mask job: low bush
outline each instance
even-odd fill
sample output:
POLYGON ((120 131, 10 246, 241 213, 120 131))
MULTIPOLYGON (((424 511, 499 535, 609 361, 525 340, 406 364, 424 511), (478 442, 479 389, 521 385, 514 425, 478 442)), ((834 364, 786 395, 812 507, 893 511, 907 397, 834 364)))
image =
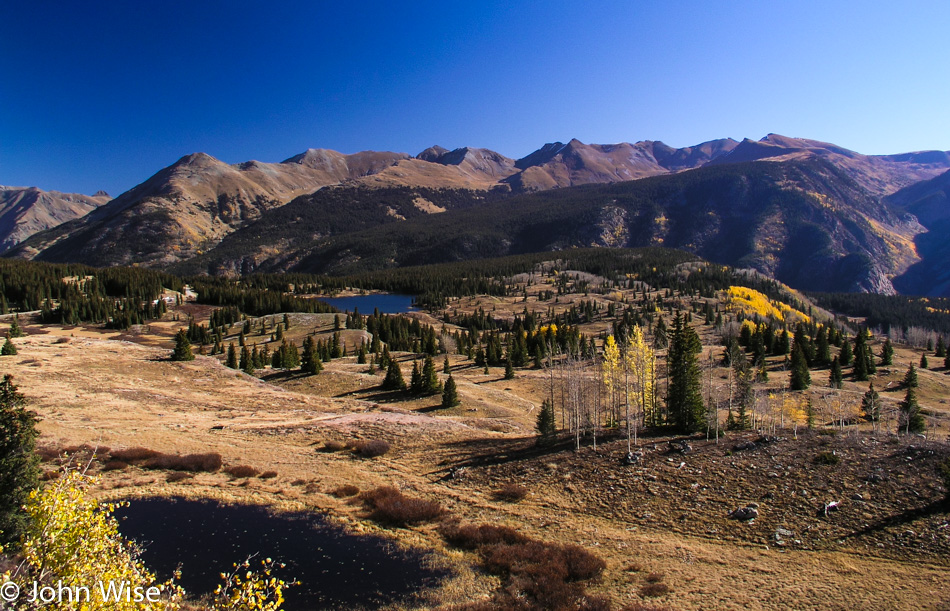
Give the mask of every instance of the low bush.
POLYGON ((135 463, 154 458, 162 453, 142 447, 134 447, 129 449, 119 450, 114 450, 110 452, 111 459, 122 461, 128 463, 135 463))
POLYGON ((649 583, 658 583, 664 581, 664 574, 654 572, 649 574, 645 577, 645 581, 649 583))
POLYGON ((527 496, 528 492, 527 488, 516 484, 507 484, 493 493, 493 497, 498 500, 514 503, 522 500, 527 496))
POLYGON ((347 448, 346 444, 342 442, 333 440, 324 441, 324 445, 320 448, 321 451, 329 453, 338 452, 343 450, 347 448))
POLYGON ((266 471, 262 473, 258 476, 260 480, 261 479, 273 479, 277 477, 278 477, 278 473, 276 471, 270 470, 272 471, 266 471))
POLYGON ((528 542, 529 538, 510 527, 485 524, 477 526, 473 524, 460 525, 457 521, 443 523, 438 530, 445 540, 454 546, 466 549, 476 549, 483 546, 501 543, 512 544, 528 542))
POLYGON ((821 465, 837 465, 840 460, 839 456, 832 451, 822 451, 817 454, 814 458, 814 463, 821 465))
POLYGON ((648 597, 657 597, 666 595, 671 591, 670 587, 664 583, 647 583, 642 586, 640 590, 641 596, 648 597))
POLYGON ((388 453, 391 447, 388 442, 380 440, 359 440, 351 444, 351 446, 357 454, 365 458, 371 458, 380 456, 388 453))
POLYGON ((123 470, 129 467, 129 463, 119 460, 110 460, 104 463, 101 470, 105 472, 108 471, 112 471, 123 470))
POLYGON ((176 455, 160 454, 143 462, 142 467, 148 469, 154 469, 199 472, 216 472, 222 467, 222 456, 217 453, 205 453, 203 454, 176 455))
POLYGON ((335 497, 340 498, 345 498, 354 496, 360 493, 360 489, 354 485, 342 485, 333 490, 330 494, 335 497))
POLYGON ((362 493, 357 497, 369 511, 369 518, 380 523, 400 527, 438 520, 444 515, 445 510, 439 503, 406 496, 392 487, 384 486, 362 493))
POLYGON ((229 466, 223 469, 224 472, 234 478, 243 478, 254 477, 258 475, 259 471, 251 466, 243 465, 236 465, 234 466, 229 466))
POLYGON ((175 471, 170 473, 166 476, 166 481, 169 483, 173 483, 188 479, 191 479, 195 476, 191 473, 179 471, 175 471))

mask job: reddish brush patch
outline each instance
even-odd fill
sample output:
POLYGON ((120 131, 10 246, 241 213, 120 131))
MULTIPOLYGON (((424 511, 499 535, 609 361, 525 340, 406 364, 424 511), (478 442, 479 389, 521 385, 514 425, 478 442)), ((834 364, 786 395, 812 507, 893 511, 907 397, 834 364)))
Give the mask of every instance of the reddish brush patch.
POLYGON ((444 515, 445 510, 439 503, 406 496, 394 488, 390 487, 380 487, 373 490, 364 492, 357 497, 369 511, 369 518, 377 522, 399 527, 403 527, 412 524, 435 521, 444 515))

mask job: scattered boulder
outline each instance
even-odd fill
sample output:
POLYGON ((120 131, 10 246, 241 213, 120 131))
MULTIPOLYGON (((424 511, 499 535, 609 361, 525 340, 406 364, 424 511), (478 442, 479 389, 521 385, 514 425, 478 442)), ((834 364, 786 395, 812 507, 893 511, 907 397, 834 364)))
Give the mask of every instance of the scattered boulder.
POLYGON ((831 501, 824 504, 822 508, 818 510, 818 515, 821 516, 827 517, 830 512, 834 512, 839 510, 840 505, 839 501, 831 501))
POLYGON ((621 460, 621 465, 628 466, 638 464, 642 460, 644 455, 642 451, 638 451, 636 452, 628 452, 621 460))
POLYGON ((668 452, 682 454, 686 454, 692 451, 692 448, 689 443, 684 440, 676 441, 668 441, 668 452))
POLYGON ((729 518, 740 521, 748 521, 753 520, 758 517, 758 513, 757 504, 754 508, 751 504, 744 507, 741 507, 734 510, 728 515, 729 518))
POLYGON ((743 451, 754 450, 759 446, 755 442, 751 441, 744 441, 735 445, 733 448, 734 451, 743 451))

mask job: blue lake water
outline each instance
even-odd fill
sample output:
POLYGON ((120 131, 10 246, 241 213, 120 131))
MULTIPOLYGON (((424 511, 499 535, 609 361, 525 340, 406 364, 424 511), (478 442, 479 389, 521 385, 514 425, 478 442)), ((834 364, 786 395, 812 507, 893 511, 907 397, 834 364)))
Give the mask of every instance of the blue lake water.
POLYGON ((121 533, 143 546, 143 562, 162 579, 167 579, 180 564, 182 573, 179 583, 191 595, 210 593, 221 582, 219 573, 232 571, 232 566, 257 553, 251 565, 260 567, 260 560, 268 557, 288 565, 275 576, 289 582, 296 580, 301 583, 285 590, 285 611, 310 611, 320 609, 375 609, 409 597, 440 582, 448 572, 427 565, 425 552, 400 550, 389 540, 381 537, 351 534, 314 513, 275 514, 260 506, 223 505, 216 502, 180 499, 153 498, 135 500, 115 512, 121 533))
POLYGON ((413 305, 414 297, 409 295, 391 294, 372 294, 348 297, 322 298, 318 299, 342 311, 352 312, 356 308, 362 314, 366 315, 373 314, 375 308, 381 313, 390 314, 399 314, 418 310, 413 305))

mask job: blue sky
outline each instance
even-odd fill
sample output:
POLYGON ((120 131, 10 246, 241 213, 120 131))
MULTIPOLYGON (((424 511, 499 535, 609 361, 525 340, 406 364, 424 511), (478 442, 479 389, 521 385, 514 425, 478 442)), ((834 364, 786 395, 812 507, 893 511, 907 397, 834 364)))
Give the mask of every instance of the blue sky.
POLYGON ((950 149, 950 80, 946 63, 950 53, 950 2, 690 2, 686 1, 548 2, 255 2, 185 2, 17 2, 0 9, 0 184, 90 193, 103 188, 115 196, 186 154, 201 150, 232 164, 247 160, 280 161, 313 146, 351 152, 369 149, 416 153, 431 145, 488 147, 516 159, 555 139, 602 143, 656 139, 678 147, 722 137, 759 139, 770 132, 829 141, 869 155, 927 149, 950 149))

